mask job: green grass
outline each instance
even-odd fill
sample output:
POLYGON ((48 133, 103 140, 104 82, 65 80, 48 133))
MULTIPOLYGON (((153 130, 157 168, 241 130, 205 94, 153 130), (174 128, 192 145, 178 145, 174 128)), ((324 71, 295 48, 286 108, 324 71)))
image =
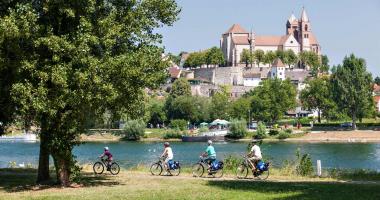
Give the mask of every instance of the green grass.
POLYGON ((29 199, 81 199, 79 200, 92 199, 196 199, 285 199, 380 199, 380 185, 368 183, 342 183, 316 179, 305 179, 287 180, 279 181, 272 179, 268 181, 255 181, 252 179, 242 180, 205 178, 201 179, 197 178, 193 178, 188 174, 182 174, 178 177, 167 177, 163 176, 157 177, 152 176, 146 171, 141 172, 124 170, 117 176, 106 175, 96 176, 89 174, 85 174, 80 188, 61 188, 57 186, 38 186, 34 185, 36 174, 36 170, 29 170, 25 171, 17 170, 0 170, 0 199, 14 200, 29 199))

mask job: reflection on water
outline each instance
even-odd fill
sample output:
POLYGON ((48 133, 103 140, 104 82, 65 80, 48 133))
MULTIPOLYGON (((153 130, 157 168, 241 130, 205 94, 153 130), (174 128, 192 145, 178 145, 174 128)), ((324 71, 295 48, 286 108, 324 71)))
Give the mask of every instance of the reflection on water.
MULTIPOLYGON (((294 159, 297 148, 300 148, 302 153, 309 153, 315 163, 318 158, 322 161, 322 166, 330 168, 361 168, 372 169, 380 171, 380 144, 329 144, 325 143, 317 144, 304 144, 277 142, 279 143, 265 143, 261 145, 262 151, 265 157, 270 159, 277 166, 281 165, 284 160, 289 159, 294 159)), ((137 164, 148 164, 158 159, 163 149, 162 143, 154 142, 118 142, 116 143, 88 143, 80 145, 74 149, 74 153, 81 164, 89 163, 93 163, 102 152, 104 146, 108 146, 113 154, 115 159, 124 167, 130 167, 137 164)), ((0 142, 0 167, 6 167, 10 161, 15 161, 18 163, 31 163, 36 165, 38 160, 39 143, 16 143, 0 142)), ((182 164, 190 164, 196 161, 201 153, 206 147, 206 143, 190 143, 172 142, 171 145, 173 149, 175 160, 179 160, 182 164)), ((218 159, 221 159, 227 155, 231 154, 239 156, 246 151, 248 143, 223 142, 214 144, 217 154, 218 159)))

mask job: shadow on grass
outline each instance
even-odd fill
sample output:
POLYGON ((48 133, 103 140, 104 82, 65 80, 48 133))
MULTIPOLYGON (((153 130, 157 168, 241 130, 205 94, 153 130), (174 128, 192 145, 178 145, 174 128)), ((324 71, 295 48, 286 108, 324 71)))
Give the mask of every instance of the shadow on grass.
POLYGON ((270 194, 270 193, 277 194, 277 193, 288 194, 289 197, 283 197, 279 199, 380 199, 380 184, 354 184, 330 182, 278 182, 256 181, 226 180, 224 181, 208 181, 208 185, 212 187, 217 187, 222 189, 231 190, 239 190, 243 192, 254 192, 270 194))
MULTIPOLYGON (((40 184, 36 184, 37 170, 35 169, 0 169, 0 191, 3 190, 9 192, 33 191, 35 191, 53 188, 61 188, 61 186, 55 183, 57 181, 52 180, 42 185, 40 184)), ((115 176, 108 175, 104 175, 106 174, 96 176, 91 173, 83 173, 79 184, 72 185, 75 187, 84 187, 105 186, 109 186, 122 185, 114 178, 111 178, 115 176)), ((51 173, 51 177, 55 177, 55 173, 51 173)))

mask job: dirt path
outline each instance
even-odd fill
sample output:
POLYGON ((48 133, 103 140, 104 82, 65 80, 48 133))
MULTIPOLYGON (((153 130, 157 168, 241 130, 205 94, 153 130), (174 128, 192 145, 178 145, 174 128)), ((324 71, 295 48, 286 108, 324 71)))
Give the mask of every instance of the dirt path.
POLYGON ((363 130, 358 130, 354 131, 313 131, 299 138, 291 138, 284 140, 287 141, 308 142, 334 142, 357 143, 364 142, 362 143, 373 142, 380 142, 380 131, 375 131, 369 130, 371 131, 363 130))

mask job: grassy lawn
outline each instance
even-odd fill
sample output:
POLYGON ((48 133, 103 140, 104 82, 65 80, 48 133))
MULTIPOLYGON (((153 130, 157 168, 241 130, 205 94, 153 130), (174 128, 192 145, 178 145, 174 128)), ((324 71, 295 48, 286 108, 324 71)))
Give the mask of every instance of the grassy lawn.
POLYGON ((82 199, 176 199, 286 199, 380 199, 380 183, 346 183, 334 182, 323 180, 282 180, 256 181, 252 179, 242 180, 235 180, 231 178, 222 179, 204 178, 194 178, 187 174, 182 174, 178 177, 166 177, 162 176, 158 177, 150 176, 148 172, 130 171, 123 171, 117 176, 106 175, 96 176, 90 174, 86 174, 83 179, 81 188, 63 188, 51 186, 38 186, 34 185, 35 177, 35 170, 20 171, 18 170, 0 170, 0 199, 18 199, 82 199))

